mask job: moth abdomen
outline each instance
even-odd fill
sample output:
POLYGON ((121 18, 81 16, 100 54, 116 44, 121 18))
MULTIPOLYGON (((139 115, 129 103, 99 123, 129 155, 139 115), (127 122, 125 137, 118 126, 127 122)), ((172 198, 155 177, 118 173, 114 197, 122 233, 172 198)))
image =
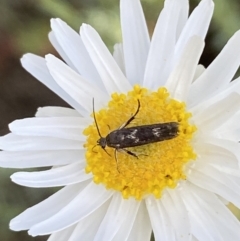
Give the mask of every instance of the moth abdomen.
POLYGON ((138 146, 145 145, 153 143, 171 139, 176 137, 178 134, 178 128, 179 124, 176 122, 170 122, 168 123, 162 123, 149 125, 145 125, 127 128, 122 129, 113 131, 106 136, 106 138, 107 146, 115 148, 125 148, 138 146))

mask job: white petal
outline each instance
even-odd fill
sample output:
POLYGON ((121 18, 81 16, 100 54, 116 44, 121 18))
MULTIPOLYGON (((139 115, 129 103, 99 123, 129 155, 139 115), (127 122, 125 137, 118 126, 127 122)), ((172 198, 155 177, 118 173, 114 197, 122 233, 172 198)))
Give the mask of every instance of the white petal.
POLYGON ((123 51, 123 47, 121 43, 116 44, 114 45, 114 49, 113 56, 116 62, 120 68, 121 70, 124 74, 126 73, 125 66, 124 56, 123 51))
POLYGON ((89 182, 83 182, 81 183, 65 187, 45 200, 34 206, 30 208, 29 208, 19 215, 10 221, 10 228, 15 231, 26 230, 30 228, 34 225, 53 216, 61 210, 73 200, 89 182))
MULTIPOLYGON (((229 181, 225 181, 225 184, 233 183, 231 186, 231 188, 235 186, 236 186, 236 191, 239 187, 240 188, 239 180, 240 176, 240 171, 239 167, 238 167, 234 169, 230 167, 226 166, 223 166, 216 164, 203 163, 202 161, 200 162, 195 162, 195 163, 192 167, 193 169, 197 169, 200 171, 204 171, 202 170, 209 169, 204 173, 207 175, 212 175, 217 181, 221 175, 229 181)), ((202 159, 202 158, 203 157, 199 158, 202 159)), ((228 186, 230 186, 229 184, 228 186)))
POLYGON ((240 154, 239 150, 240 146, 240 143, 233 141, 226 140, 224 139, 220 139, 215 137, 211 137, 206 135, 203 135, 204 142, 207 143, 217 146, 221 147, 221 148, 225 149, 234 155, 238 160, 240 163, 240 154))
POLYGON ((78 223, 70 238, 69 237, 68 241, 76 241, 80 240, 89 241, 93 241, 99 227, 107 211, 108 205, 109 207, 110 200, 109 200, 106 202, 100 207, 92 213, 80 221, 78 223))
POLYGON ((132 229, 127 241, 149 241, 151 236, 152 230, 152 229, 148 213, 146 207, 145 202, 141 202, 138 213, 136 218, 132 229))
POLYGON ((196 198, 192 193, 189 187, 186 182, 184 186, 181 191, 181 195, 183 199, 188 210, 189 215, 191 224, 192 232, 197 238, 200 241, 206 241, 204 240, 213 241, 224 241, 220 233, 215 224, 215 220, 212 220, 212 219, 209 213, 204 209, 202 207, 198 202, 196 198))
POLYGON ((196 200, 199 204, 199 208, 203 210, 206 210, 213 221, 223 240, 239 240, 240 238, 240 224, 236 217, 231 213, 231 212, 214 194, 197 187, 194 185, 189 185, 189 189, 188 189, 193 195, 196 199, 196 200))
POLYGON ((78 161, 80 161, 84 162, 85 160, 85 151, 84 149, 82 150, 65 150, 49 151, 45 150, 41 151, 1 151, 0 154, 0 165, 1 167, 16 168, 29 168, 38 167, 59 166, 74 163, 78 161))
POLYGON ((126 92, 130 90, 131 86, 130 84, 118 66, 113 57, 109 51, 96 31, 89 25, 83 24, 80 30, 81 36, 84 44, 92 60, 96 67, 106 89, 109 94, 111 94, 114 92, 126 92))
MULTIPOLYGON (((226 91, 235 92, 239 93, 240 95, 240 77, 239 77, 235 79, 229 83, 226 89, 226 91)), ((221 92, 223 91, 225 90, 221 90, 221 92)))
POLYGON ((223 124, 218 130, 220 132, 235 131, 240 128, 240 121, 239 123, 240 117, 240 111, 239 111, 233 115, 234 116, 230 118, 224 123, 223 124))
POLYGON ((206 169, 204 165, 200 165, 199 163, 195 163, 195 166, 191 168, 191 172, 188 175, 187 179, 192 183, 204 189, 217 194, 221 196, 227 200, 231 202, 238 207, 240 207, 240 187, 232 180, 226 175, 217 171, 214 167, 210 168, 209 165, 206 169))
POLYGON ((55 49, 66 63, 75 71, 77 72, 77 70, 74 65, 71 61, 68 56, 65 52, 64 50, 59 43, 53 31, 49 32, 48 36, 49 40, 55 49))
POLYGON ((70 237, 76 226, 77 225, 74 225, 70 227, 61 231, 57 232, 52 234, 47 241, 64 241, 69 240, 70 237))
POLYGON ((200 109, 200 105, 196 108, 190 111, 193 113, 193 120, 196 125, 199 126, 201 131, 211 131, 217 129, 227 121, 227 120, 232 118, 239 109, 240 103, 240 95, 236 93, 232 93, 221 100, 212 105, 209 106, 203 109, 200 109))
POLYGON ((220 231, 221 237, 223 237, 223 240, 240 240, 240 223, 238 220, 228 208, 213 194, 199 188, 193 185, 191 185, 191 191, 197 199, 199 202, 201 206, 201 208, 206 209, 206 210, 210 215, 216 225, 218 230, 220 231))
MULTIPOLYGON (((192 240, 190 241, 198 241, 200 240, 196 239, 196 237, 192 236, 192 240)), ((204 241, 205 241, 205 239, 201 240, 204 241)))
MULTIPOLYGON (((228 166, 230 165, 224 166, 217 164, 208 163, 201 160, 201 159, 205 157, 200 157, 200 163, 199 161, 195 162, 192 166, 193 169, 195 169, 199 168, 199 171, 203 171, 205 168, 208 169, 205 173, 206 174, 212 174, 213 177, 217 180, 220 175, 222 174, 224 179, 225 177, 230 180, 229 181, 229 182, 226 181, 225 184, 232 182, 234 182, 237 180, 239 180, 240 175, 240 171, 239 167, 235 168, 228 166)), ((237 191, 237 188, 240 188, 240 186, 239 182, 236 182, 236 189, 237 191)), ((233 187, 235 184, 232 184, 233 187)))
POLYGON ((185 100, 187 97, 194 74, 196 70, 197 65, 202 52, 203 51, 204 43, 202 39, 196 36, 193 36, 189 41, 186 46, 182 55, 179 62, 167 81, 166 86, 172 97, 177 99, 180 100, 185 100))
MULTIPOLYGON (((237 78, 237 79, 229 83, 226 87, 216 94, 214 95, 210 98, 203 101, 199 103, 194 106, 189 107, 189 111, 195 113, 196 113, 200 110, 206 109, 207 108, 212 105, 216 104, 217 102, 221 101, 229 95, 236 93, 240 94, 240 91, 238 91, 240 88, 240 78, 237 78)), ((187 103, 190 104, 191 106, 191 103, 187 103)))
POLYGON ((199 75, 202 75, 206 69, 205 68, 203 65, 199 64, 197 67, 193 78, 193 82, 201 76, 199 75))
POLYGON ((177 63, 191 37, 195 35, 201 37, 199 38, 205 39, 205 38, 210 22, 213 12, 214 7, 214 3, 210 0, 204 0, 200 2, 200 4, 194 10, 188 20, 177 42, 175 49, 175 59, 174 63, 177 63))
POLYGON ((179 16, 177 30, 177 39, 178 39, 187 21, 189 13, 189 1, 187 0, 179 0, 181 1, 177 1, 181 3, 181 10, 179 16))
POLYGON ((140 202, 132 198, 130 199, 123 199, 120 193, 115 193, 113 196, 112 200, 105 216, 102 222, 94 239, 94 241, 111 240, 126 240, 131 230, 134 221, 136 217, 137 212, 140 205, 140 202), (121 226, 125 226, 125 230, 121 229, 121 226), (125 225, 125 222, 129 223, 127 224, 129 225, 125 225))
POLYGON ((156 88, 157 86, 161 86, 165 84, 166 80, 169 76, 169 72, 171 71, 171 67, 174 50, 176 39, 176 31, 178 24, 179 17, 182 10, 182 5, 185 0, 177 0, 171 1, 167 0, 165 3, 164 8, 161 13, 159 17, 152 37, 150 48, 147 60, 145 73, 143 85, 149 88, 156 88))
POLYGON ((222 197, 218 195, 216 195, 221 202, 226 206, 230 204, 230 202, 222 197))
POLYGON ((37 117, 79 117, 82 115, 75 110, 70 108, 60 107, 53 107, 47 106, 49 107, 39 107, 35 115, 37 117))
POLYGON ((70 96, 57 84, 50 74, 47 68, 45 59, 41 57, 31 54, 26 54, 22 57, 21 61, 22 65, 25 69, 42 83, 59 96, 80 113, 83 115, 86 115, 86 111, 70 96))
POLYGON ((167 213, 171 223, 175 230, 176 238, 176 240, 187 241, 189 241, 191 237, 190 232, 191 234, 190 224, 186 207, 185 206, 180 195, 174 190, 167 189, 162 198, 161 199, 163 205, 167 213))
POLYGON ((11 176, 11 180, 16 183, 23 186, 42 188, 43 187, 55 187, 68 185, 75 184, 89 179, 93 176, 86 174, 86 173, 84 169, 85 165, 86 164, 82 162, 78 162, 72 164, 61 167, 57 167, 49 170, 44 171, 30 172, 19 172, 15 173, 11 176))
POLYGON ((146 204, 150 218, 154 234, 155 240, 158 241, 174 241, 176 240, 173 226, 171 224, 166 211, 163 206, 161 202, 161 198, 160 200, 155 199, 153 196, 150 196, 146 198, 146 204))
POLYGON ((237 142, 240 140, 240 121, 239 123, 240 117, 240 111, 238 111, 234 116, 227 121, 221 126, 216 131, 217 135, 222 138, 229 140, 231 140, 237 142))
POLYGON ((56 39, 67 57, 66 61, 69 65, 69 60, 77 71, 82 76, 93 84, 98 86, 101 90, 105 90, 99 75, 86 49, 79 34, 69 27, 65 22, 60 19, 51 19, 51 27, 56 39))
POLYGON ((139 0, 121 0, 120 3, 121 27, 122 28, 123 44, 125 63, 126 71, 126 75, 131 84, 141 84, 143 81, 145 66, 150 45, 150 41, 147 27, 143 11, 139 0))
POLYGON ((81 192, 70 202, 57 213, 48 219, 42 222, 35 225, 29 230, 29 234, 33 236, 50 234, 54 232, 59 231, 72 225, 84 218, 97 209, 104 203, 112 196, 113 192, 108 190, 102 185, 96 185, 95 183, 91 183, 81 192))
POLYGON ((240 129, 238 129, 238 130, 226 132, 224 133, 219 133, 220 136, 226 138, 224 139, 235 141, 235 142, 240 140, 240 129))
POLYGON ((132 207, 129 208, 129 211, 126 211, 126 204, 124 209, 121 210, 123 210, 122 214, 125 215, 125 220, 118 231, 115 236, 112 240, 113 241, 120 241, 129 239, 129 236, 131 232, 135 221, 136 221, 137 215, 139 211, 139 208, 142 202, 134 200, 135 202, 132 207))
POLYGON ((201 76, 195 81, 191 87, 190 94, 188 98, 188 102, 190 106, 194 106, 201 101, 210 97, 215 93, 222 90, 226 88, 227 84, 231 81, 237 70, 239 66, 240 62, 240 30, 233 35, 233 36, 228 42, 225 46, 221 52, 217 57, 201 76))
POLYGON ((83 149, 83 142, 72 140, 62 139, 50 137, 35 137, 21 136, 17 136, 11 133, 4 136, 0 137, 0 149, 8 151, 12 151, 41 150, 78 150, 83 149))
POLYGON ((224 174, 227 174, 230 178, 231 179, 234 181, 237 181, 237 185, 238 185, 240 176, 240 169, 238 168, 235 169, 223 166, 218 165, 214 164, 216 165, 212 164, 214 165, 209 165, 218 171, 224 174))
POLYGON ((90 113, 91 113, 93 108, 92 103, 93 98, 97 100, 96 103, 96 109, 101 108, 108 100, 106 94, 92 84, 88 82, 82 77, 71 69, 70 67, 65 64, 60 60, 52 55, 49 54, 45 57, 47 62, 47 66, 51 75, 55 80, 73 99, 90 113))
POLYGON ((200 142, 194 144, 194 149, 199 156, 201 157, 200 160, 196 160, 207 164, 216 165, 236 169, 238 169, 238 161, 236 157, 229 151, 228 150, 210 143, 204 143, 200 142))
POLYGON ((73 140, 85 141, 86 137, 82 134, 85 128, 92 122, 91 118, 71 117, 53 117, 49 118, 29 118, 18 120, 16 120, 8 125, 11 132, 17 135, 30 136, 45 136, 54 137, 73 140))

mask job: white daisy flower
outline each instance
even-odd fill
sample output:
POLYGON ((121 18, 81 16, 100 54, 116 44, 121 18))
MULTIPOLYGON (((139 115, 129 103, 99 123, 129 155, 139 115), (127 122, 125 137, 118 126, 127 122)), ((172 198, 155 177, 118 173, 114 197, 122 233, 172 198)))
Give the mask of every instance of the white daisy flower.
POLYGON ((26 210, 11 221, 10 228, 15 231, 26 230, 33 236, 51 234, 49 241, 80 240, 88 241, 131 240, 143 241, 150 240, 152 230, 157 241, 215 241, 240 240, 240 223, 225 205, 230 202, 240 208, 240 171, 239 167, 240 155, 239 149, 240 129, 240 80, 231 81, 240 64, 240 31, 232 37, 218 56, 207 69, 198 64, 204 45, 204 41, 213 11, 214 3, 210 0, 202 0, 188 18, 188 0, 166 0, 150 41, 142 9, 139 0, 120 0, 123 43, 116 45, 112 56, 95 30, 90 26, 85 24, 81 27, 79 35, 60 19, 53 19, 51 23, 52 31, 49 35, 50 40, 66 63, 51 55, 42 58, 28 53, 21 59, 24 68, 68 103, 74 108, 46 107, 39 109, 35 118, 29 118, 12 122, 9 126, 11 133, 0 138, 0 166, 12 168, 54 167, 46 171, 14 173, 11 177, 14 182, 24 186, 40 188, 64 186, 62 189, 42 202, 26 210), (96 124, 93 117, 93 98, 95 110, 96 124), (140 127, 148 133, 139 134, 140 127), (135 119, 124 125, 136 113, 135 119), (149 130, 143 125, 150 125, 149 130))

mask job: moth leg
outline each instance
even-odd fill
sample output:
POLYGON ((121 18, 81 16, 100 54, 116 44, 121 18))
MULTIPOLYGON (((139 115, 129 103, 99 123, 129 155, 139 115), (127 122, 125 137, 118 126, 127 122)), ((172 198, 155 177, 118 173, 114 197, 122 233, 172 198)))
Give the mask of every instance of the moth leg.
POLYGON ((126 149, 120 148, 122 149, 116 149, 120 152, 124 152, 132 156, 133 156, 138 159, 138 156, 134 153, 126 149))
POLYGON ((114 151, 114 155, 117 166, 117 171, 120 173, 118 165, 118 161, 117 154, 118 149, 115 149, 114 151))
POLYGON ((139 156, 149 156, 146 154, 141 153, 139 154, 137 155, 139 156))
POLYGON ((135 153, 130 151, 126 149, 121 149, 117 151, 122 151, 137 158, 138 160, 139 158, 139 156, 149 156, 147 154, 139 153, 135 153))
POLYGON ((117 152, 124 152, 132 156, 133 156, 138 159, 138 156, 134 153, 126 149, 118 148, 117 147, 114 151, 114 155, 117 166, 117 170, 120 174, 118 163, 117 152))
POLYGON ((134 120, 140 109, 140 102, 141 101, 137 100, 138 102, 138 107, 134 115, 132 116, 131 117, 127 122, 122 125, 119 129, 122 129, 129 125, 132 121, 133 120, 134 120))

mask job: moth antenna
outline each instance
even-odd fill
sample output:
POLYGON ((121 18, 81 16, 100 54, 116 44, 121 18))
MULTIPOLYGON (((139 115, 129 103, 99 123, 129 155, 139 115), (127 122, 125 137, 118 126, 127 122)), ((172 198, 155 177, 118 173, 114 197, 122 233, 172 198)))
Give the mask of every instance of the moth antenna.
POLYGON ((92 152, 96 153, 98 152, 94 151, 94 148, 98 145, 96 145, 92 147, 92 152))
POLYGON ((97 129, 99 135, 102 139, 102 136, 100 132, 99 128, 97 124, 95 113, 94 102, 94 97, 93 100, 93 113, 94 119, 97 129))

